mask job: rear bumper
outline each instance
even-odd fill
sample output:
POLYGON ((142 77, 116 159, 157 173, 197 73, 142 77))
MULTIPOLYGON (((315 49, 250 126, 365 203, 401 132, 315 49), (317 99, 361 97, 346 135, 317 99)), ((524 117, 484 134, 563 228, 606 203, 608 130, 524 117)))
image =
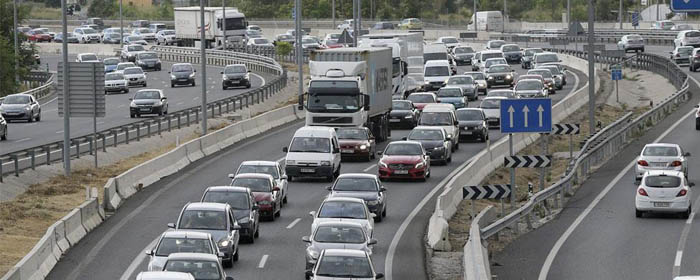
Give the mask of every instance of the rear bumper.
POLYGON ((333 175, 333 166, 286 166, 285 169, 287 176, 312 177, 329 177, 333 175))
POLYGON ((669 201, 654 201, 649 198, 637 198, 635 202, 635 208, 640 211, 661 212, 674 213, 687 211, 690 206, 690 201, 686 198, 682 198, 676 199, 669 201), (663 207, 655 206, 655 203, 659 202, 669 203, 669 207, 663 207))

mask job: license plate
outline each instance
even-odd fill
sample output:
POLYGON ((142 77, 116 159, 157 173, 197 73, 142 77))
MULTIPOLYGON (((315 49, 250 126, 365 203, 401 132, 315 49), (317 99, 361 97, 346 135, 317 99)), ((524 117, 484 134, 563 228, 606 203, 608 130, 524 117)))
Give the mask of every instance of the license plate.
POLYGON ((402 120, 398 119, 390 119, 390 122, 399 122, 402 120))
POLYGON ((151 110, 148 108, 140 108, 140 111, 145 111, 146 112, 151 110))
POLYGON ((189 79, 183 78, 181 78, 177 80, 181 81, 186 81, 189 79))
POLYGON ((300 172, 305 173, 314 173, 315 171, 314 169, 306 168, 302 168, 300 171, 300 172))
POLYGON ((473 133, 470 131, 463 131, 462 134, 466 135, 470 135, 473 133))
POLYGON ((393 173, 398 174, 408 174, 408 170, 397 170, 393 173))
POLYGON ((668 207, 670 206, 670 202, 654 202, 654 207, 668 207))
POLYGON ((341 149, 341 153, 354 153, 354 150, 350 149, 341 149))
POLYGON ((651 163, 651 166, 654 167, 666 167, 666 163, 651 163))

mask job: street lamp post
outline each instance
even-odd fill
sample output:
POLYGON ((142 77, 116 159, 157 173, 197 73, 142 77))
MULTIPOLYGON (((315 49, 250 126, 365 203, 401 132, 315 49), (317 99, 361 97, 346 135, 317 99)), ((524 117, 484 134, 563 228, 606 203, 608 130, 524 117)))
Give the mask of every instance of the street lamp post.
POLYGON ((201 135, 203 136, 207 134, 207 110, 206 87, 206 47, 205 26, 204 13, 205 11, 204 6, 205 0, 200 0, 200 35, 201 69, 201 97, 202 101, 201 106, 202 116, 202 120, 201 127, 202 125, 201 135))
POLYGON ((120 45, 120 49, 123 49, 124 32, 123 21, 123 0, 120 0, 119 3, 119 9, 120 27, 120 41, 119 39, 120 45))
POLYGON ((14 0, 13 3, 14 25, 14 43, 15 65, 15 79, 16 83, 20 83, 19 74, 19 51, 18 30, 18 16, 17 12, 18 8, 18 0, 14 0))
POLYGON ((623 27, 623 1, 621 0, 619 0, 619 22, 620 28, 622 31, 623 27))
POLYGON ((226 22, 226 15, 225 0, 222 0, 222 21, 223 45, 222 49, 225 50, 227 49, 227 41, 226 22))
POLYGON ((589 96, 589 132, 591 136, 596 132, 595 122, 595 63, 594 40, 594 25, 595 9, 594 5, 593 0, 588 0, 588 58, 589 96))
POLYGON ((71 167, 70 157, 71 153, 70 136, 70 108, 69 103, 70 99, 69 82, 68 50, 67 22, 67 0, 61 0, 62 18, 62 31, 64 38, 62 42, 63 81, 62 89, 63 99, 63 115, 64 129, 63 134, 64 138, 63 145, 63 154, 64 174, 69 177, 70 173, 71 167))

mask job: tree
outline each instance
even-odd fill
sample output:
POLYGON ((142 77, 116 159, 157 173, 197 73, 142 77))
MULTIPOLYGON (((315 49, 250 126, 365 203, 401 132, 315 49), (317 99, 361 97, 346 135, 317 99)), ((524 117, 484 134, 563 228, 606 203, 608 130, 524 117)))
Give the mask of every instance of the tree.
POLYGON ((96 17, 107 18, 113 15, 118 12, 118 6, 115 0, 94 0, 91 4, 88 9, 88 15, 92 17, 96 17))
MULTIPOLYGON (((16 60, 14 52, 14 37, 15 33, 13 19, 13 12, 14 8, 12 0, 0 0, 0 96, 16 93, 19 87, 15 80, 15 73, 19 74, 20 80, 24 79, 34 65, 33 60, 33 56, 36 52, 32 45, 27 43, 26 36, 19 34, 20 51, 19 58, 16 60), (15 61, 19 60, 19 71, 15 71, 15 61)), ((21 23, 27 18, 31 7, 27 5, 23 5, 18 7, 18 22, 21 23)))

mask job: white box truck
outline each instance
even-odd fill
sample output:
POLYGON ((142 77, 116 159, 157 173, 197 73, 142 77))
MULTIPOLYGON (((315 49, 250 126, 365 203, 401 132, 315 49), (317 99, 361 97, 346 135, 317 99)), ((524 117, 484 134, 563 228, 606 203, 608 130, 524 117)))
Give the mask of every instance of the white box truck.
POLYGON ((392 93, 395 98, 403 99, 416 90, 420 89, 423 79, 423 37, 422 33, 416 32, 410 33, 392 33, 368 34, 361 37, 360 47, 387 47, 392 48, 392 93))
POLYGON ((475 31, 481 31, 500 32, 504 31, 504 19, 502 13, 499 11, 481 11, 483 12, 478 12, 474 15, 472 15, 471 21, 472 23, 468 25, 468 30, 475 31), (474 30, 474 22, 478 23, 476 27, 478 30, 474 30), (475 16, 477 17, 475 21, 475 16))
POLYGON ((383 141, 388 139, 390 135, 389 122, 389 114, 392 104, 391 84, 392 62, 392 50, 388 48, 370 47, 372 48, 344 48, 315 51, 311 53, 309 65, 311 78, 306 95, 306 103, 302 97, 299 106, 306 109, 306 126, 355 127, 365 126, 370 128, 377 141, 383 141))
MULTIPOLYGON (((224 22, 223 18, 224 12, 222 7, 205 7, 204 12, 205 42, 207 47, 222 47, 227 40, 229 43, 234 42, 242 42, 245 36, 248 24, 243 13, 232 7, 226 7, 225 12, 226 19, 225 21, 226 29, 223 28, 224 22)), ((176 37, 182 42, 182 45, 192 47, 200 43, 200 7, 184 7, 174 8, 174 17, 176 37)))

